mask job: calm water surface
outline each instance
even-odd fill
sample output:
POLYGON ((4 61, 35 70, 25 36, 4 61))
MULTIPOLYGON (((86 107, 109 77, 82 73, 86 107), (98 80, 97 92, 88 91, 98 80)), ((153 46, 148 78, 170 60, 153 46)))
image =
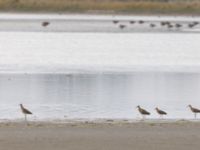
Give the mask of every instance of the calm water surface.
MULTIPOLYGON (((154 108, 157 106, 167 111, 169 114, 166 118, 192 118, 193 116, 186 106, 189 104, 200 107, 200 49, 200 34, 189 32, 185 33, 179 32, 162 33, 144 32, 127 32, 120 31, 116 33, 110 30, 106 33, 108 21, 109 23, 109 29, 118 30, 112 23, 112 18, 107 18, 106 21, 96 20, 95 28, 101 29, 99 25, 98 21, 105 25, 101 32, 73 32, 51 32, 49 27, 48 32, 39 25, 37 20, 31 27, 31 20, 23 22, 23 20, 18 21, 17 31, 14 29, 8 32, 4 32, 5 26, 9 30, 13 25, 16 20, 8 21, 4 19, 4 22, 9 24, 9 26, 1 24, 0 43, 0 119, 14 119, 23 117, 18 106, 21 103, 25 104, 34 114, 32 118, 38 119, 73 118, 136 118, 140 117, 135 107, 140 105, 152 112, 151 118, 157 118, 154 108), (26 26, 26 32, 20 31, 22 26, 26 26), (37 26, 39 32, 33 32, 37 26), (28 32, 30 27, 31 32, 28 32)), ((65 27, 60 20, 56 25, 52 21, 52 28, 65 27)), ((157 23, 161 18, 156 18, 157 23)), ((40 18, 39 23, 44 19, 40 18)), ((187 18, 182 19, 188 21, 187 18)), ((85 28, 85 26, 80 27, 85 28)))
POLYGON ((199 93, 200 85, 200 74, 196 73, 138 73, 126 74, 79 74, 75 75, 57 74, 40 74, 36 75, 26 74, 4 74, 0 75, 0 96, 1 102, 0 109, 2 118, 20 118, 21 116, 18 105, 20 103, 26 104, 34 113, 34 117, 39 119, 46 118, 92 118, 138 118, 139 116, 135 107, 139 104, 152 112, 152 118, 158 117, 153 109, 158 106, 169 112, 168 118, 188 118, 192 116, 186 107, 189 104, 199 105, 200 91, 199 93))

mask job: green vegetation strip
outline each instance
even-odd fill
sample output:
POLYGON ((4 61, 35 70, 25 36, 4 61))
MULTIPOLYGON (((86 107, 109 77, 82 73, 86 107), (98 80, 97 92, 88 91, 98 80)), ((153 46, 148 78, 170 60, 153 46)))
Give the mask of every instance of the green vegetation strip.
POLYGON ((68 13, 80 12, 89 13, 93 12, 100 13, 116 13, 139 14, 194 14, 199 15, 200 13, 200 0, 0 0, 0 11, 4 11, 35 12, 64 12, 68 13))

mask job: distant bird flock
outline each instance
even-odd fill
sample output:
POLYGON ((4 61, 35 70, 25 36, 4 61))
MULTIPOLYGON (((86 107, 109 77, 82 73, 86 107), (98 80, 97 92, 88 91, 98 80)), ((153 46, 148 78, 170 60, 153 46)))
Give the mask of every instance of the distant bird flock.
MULTIPOLYGON (((150 115, 151 113, 146 110, 138 105, 136 108, 138 108, 139 113, 142 115, 142 116, 144 120, 146 115, 150 115)), ((193 114, 194 112, 194 118, 196 119, 197 118, 197 114, 200 113, 200 109, 196 108, 191 105, 188 105, 188 106, 190 109, 193 114)), ((162 119, 163 117, 163 115, 167 115, 167 112, 166 112, 162 110, 157 107, 155 109, 158 114, 158 116, 159 114, 162 119)))
POLYGON ((177 23, 176 22, 178 21, 152 21, 136 20, 131 20, 127 22, 129 22, 129 26, 127 23, 123 23, 126 21, 122 20, 121 21, 119 20, 113 20, 113 24, 119 25, 117 26, 121 29, 124 29, 129 27, 133 27, 133 25, 137 25, 136 24, 140 26, 144 25, 148 25, 151 28, 156 28, 156 27, 158 28, 173 29, 175 30, 183 28, 193 28, 200 24, 198 21, 187 22, 177 23))
MULTIPOLYGON (((194 28, 198 26, 200 27, 200 22, 196 21, 180 21, 182 22, 174 21, 161 21, 139 20, 112 20, 112 23, 120 29, 122 30, 127 29, 133 29, 135 27, 136 30, 141 27, 143 27, 151 29, 163 29, 171 31, 179 31, 181 29, 190 29, 194 28)), ((50 25, 50 21, 43 21, 42 23, 41 21, 41 26, 45 28, 49 26, 50 25)))

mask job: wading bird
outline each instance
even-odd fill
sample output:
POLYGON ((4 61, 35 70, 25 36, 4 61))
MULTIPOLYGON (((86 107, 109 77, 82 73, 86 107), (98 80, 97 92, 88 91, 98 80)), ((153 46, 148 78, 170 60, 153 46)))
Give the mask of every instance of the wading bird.
POLYGON ((162 110, 157 107, 155 109, 158 114, 159 114, 162 119, 163 115, 167 115, 167 113, 166 112, 162 110))
POLYGON ((169 29, 173 28, 173 25, 171 24, 167 24, 167 26, 169 29))
POLYGON ((123 29, 127 26, 125 25, 121 24, 119 25, 120 29, 123 29))
POLYGON ((130 21, 130 24, 134 24, 136 22, 134 21, 130 21))
POLYGON ((161 21, 160 24, 161 26, 165 26, 167 23, 165 21, 161 21))
POLYGON ((198 109, 191 106, 193 105, 188 105, 188 106, 194 114, 195 120, 197 116, 197 113, 200 113, 200 109, 198 109))
POLYGON ((42 22, 42 26, 45 27, 49 25, 50 23, 46 21, 44 22, 42 22))
POLYGON ((182 25, 177 23, 176 25, 175 23, 175 27, 178 28, 182 27, 182 25))
POLYGON ((156 25, 152 23, 151 22, 150 27, 154 28, 156 25))
POLYGON ((119 21, 117 20, 113 20, 114 25, 115 24, 119 23, 119 21))
POLYGON ((192 28, 196 25, 192 23, 188 24, 189 29, 190 28, 192 28))
POLYGON ((138 22, 139 24, 143 24, 145 22, 143 20, 139 20, 138 22))
POLYGON ((138 105, 136 108, 138 108, 138 110, 142 116, 144 120, 145 116, 146 115, 150 115, 150 112, 149 112, 142 108, 138 105))
POLYGON ((32 112, 27 109, 21 104, 20 103, 20 107, 22 112, 25 116, 25 121, 27 121, 27 115, 32 115, 32 112))
POLYGON ((194 22, 192 23, 196 25, 200 23, 196 21, 194 21, 194 22))

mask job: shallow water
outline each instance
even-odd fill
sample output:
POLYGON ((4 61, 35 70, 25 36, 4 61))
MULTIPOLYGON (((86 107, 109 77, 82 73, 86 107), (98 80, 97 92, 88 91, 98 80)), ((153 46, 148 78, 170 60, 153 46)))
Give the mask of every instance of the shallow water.
POLYGON ((157 116, 154 109, 157 106, 167 111, 169 114, 167 118, 186 118, 193 117, 186 105, 190 104, 199 105, 199 101, 200 95, 199 91, 200 87, 200 74, 192 73, 138 73, 124 74, 79 74, 75 75, 59 74, 12 74, 6 74, 0 75, 0 95, 1 103, 0 107, 1 113, 0 118, 20 118, 21 115, 18 104, 23 103, 34 112, 34 118, 39 119, 50 118, 48 119, 58 118, 62 119, 67 118, 138 118, 139 115, 135 107, 139 104, 152 112, 151 118, 156 118, 157 116))
MULTIPOLYGON (((149 118, 154 118, 158 117, 154 109, 157 105, 169 113, 168 118, 193 118, 192 114, 186 106, 189 104, 199 107, 200 91, 200 34, 193 33, 171 32, 139 32, 119 32, 115 33, 111 32, 77 32, 73 33, 69 32, 48 32, 44 31, 36 32, 32 30, 28 32, 11 30, 10 32, 0 32, 0 99, 1 103, 0 108, 0 118, 5 119, 15 119, 23 117, 19 110, 19 103, 25 104, 34 114, 32 118, 38 119, 73 118, 140 118, 135 106, 140 105, 153 113, 149 118)), ((180 18, 184 21, 193 20, 193 18, 180 18)), ((114 18, 100 16, 107 21, 114 18)), ((120 19, 127 19, 127 17, 120 16, 120 19)), ((46 18, 43 15, 40 20, 46 18)), ((156 18, 156 21, 163 18, 156 18)))

